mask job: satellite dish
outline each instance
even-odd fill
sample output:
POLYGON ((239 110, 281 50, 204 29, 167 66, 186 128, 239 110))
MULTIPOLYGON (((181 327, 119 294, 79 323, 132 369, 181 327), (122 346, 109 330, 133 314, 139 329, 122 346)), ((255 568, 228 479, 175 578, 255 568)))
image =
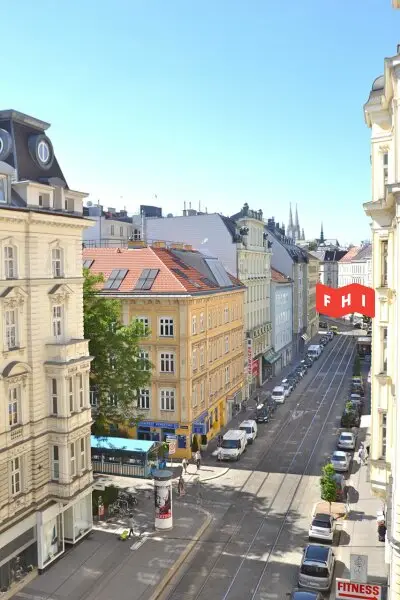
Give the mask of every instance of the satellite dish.
POLYGON ((87 206, 89 207, 93 206, 93 203, 91 201, 87 201, 87 206))

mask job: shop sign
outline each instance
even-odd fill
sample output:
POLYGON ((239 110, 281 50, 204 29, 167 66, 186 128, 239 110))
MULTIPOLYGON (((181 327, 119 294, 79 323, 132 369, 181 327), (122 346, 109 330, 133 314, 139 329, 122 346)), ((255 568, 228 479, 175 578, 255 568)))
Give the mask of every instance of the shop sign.
POLYGON ((253 356, 253 346, 252 341, 249 337, 247 340, 247 364, 248 374, 252 376, 253 356))
POLYGON ((146 427, 159 428, 178 429, 179 427, 179 423, 160 422, 146 421, 142 421, 138 423, 138 427, 146 427))
POLYGON ((196 434, 204 434, 205 432, 205 424, 203 423, 193 423, 192 430, 193 433, 196 434))
POLYGON ((252 374, 257 376, 259 372, 259 361, 257 360, 253 360, 252 367, 252 374))

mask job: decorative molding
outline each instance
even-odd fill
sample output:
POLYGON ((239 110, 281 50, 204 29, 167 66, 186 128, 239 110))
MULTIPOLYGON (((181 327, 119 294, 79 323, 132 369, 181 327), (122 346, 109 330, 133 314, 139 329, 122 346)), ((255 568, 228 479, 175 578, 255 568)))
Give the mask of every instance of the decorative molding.
POLYGON ((26 386, 28 376, 27 372, 23 374, 12 376, 7 378, 6 381, 9 386, 15 385, 22 384, 23 387, 27 387, 26 386))

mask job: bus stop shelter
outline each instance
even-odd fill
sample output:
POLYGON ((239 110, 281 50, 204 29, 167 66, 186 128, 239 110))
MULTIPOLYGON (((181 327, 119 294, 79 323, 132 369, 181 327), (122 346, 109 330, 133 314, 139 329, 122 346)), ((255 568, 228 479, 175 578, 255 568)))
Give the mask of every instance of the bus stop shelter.
POLYGON ((130 477, 138 477, 147 478, 151 476, 151 456, 156 448, 158 442, 143 440, 108 437, 101 437, 91 436, 91 453, 93 472, 96 473, 109 474, 130 477))

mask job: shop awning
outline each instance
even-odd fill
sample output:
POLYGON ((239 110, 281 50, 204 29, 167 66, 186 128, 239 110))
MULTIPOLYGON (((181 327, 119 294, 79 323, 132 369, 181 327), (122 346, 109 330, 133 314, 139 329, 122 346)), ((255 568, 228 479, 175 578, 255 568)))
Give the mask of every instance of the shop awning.
POLYGON ((269 350, 268 352, 263 355, 263 359, 270 364, 273 364, 280 359, 281 355, 280 354, 273 351, 274 350, 269 350))
POLYGON ((305 333, 300 337, 306 342, 310 339, 308 335, 305 333))

